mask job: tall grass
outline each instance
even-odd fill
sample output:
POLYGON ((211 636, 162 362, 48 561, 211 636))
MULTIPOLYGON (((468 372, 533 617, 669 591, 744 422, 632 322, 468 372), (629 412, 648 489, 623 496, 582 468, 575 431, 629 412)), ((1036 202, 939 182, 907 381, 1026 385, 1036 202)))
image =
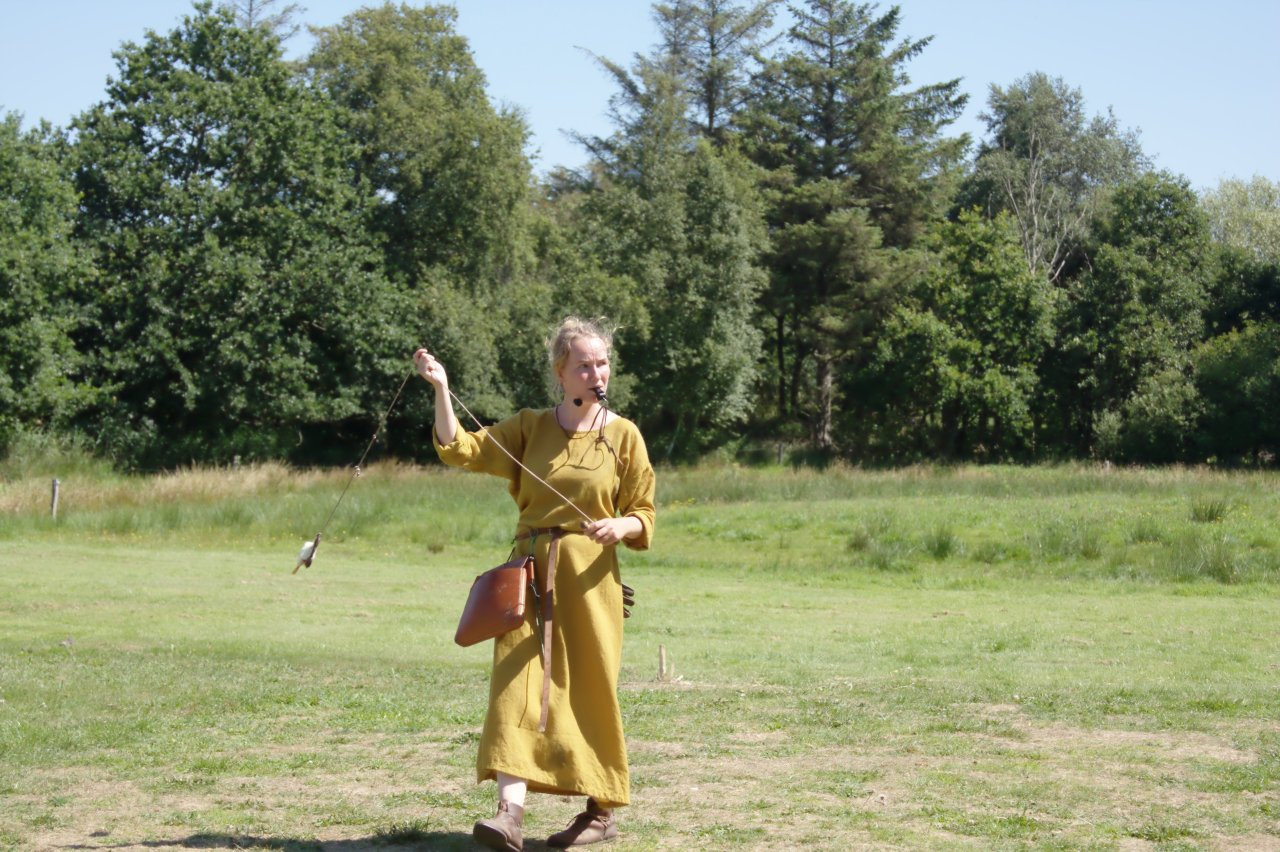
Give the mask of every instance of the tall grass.
MULTIPOLYGON (((760 469, 726 466, 659 471, 660 536, 686 537, 729 552, 751 544, 744 565, 812 564, 860 566, 878 573, 986 573, 995 568, 1016 576, 1095 577, 1166 582, 1242 582, 1275 580, 1280 550, 1270 519, 1280 516, 1280 477, 1265 473, 1225 473, 1193 469, 1132 470, 1070 465, 1057 468, 979 467, 915 467, 896 471, 760 469)), ((500 552, 509 540, 516 514, 502 481, 443 468, 380 462, 352 481, 350 470, 296 471, 277 464, 182 470, 155 476, 123 476, 94 468, 62 476, 59 518, 50 520, 48 470, 0 481, 0 539, 51 537, 293 548, 314 535, 331 515, 326 542, 372 543, 386 552, 442 552, 453 546, 500 552)))
POLYGON ((675 502, 698 501, 725 502, 756 502, 764 500, 817 500, 882 497, 917 497, 963 495, 979 498, 1054 497, 1086 496, 1097 493, 1122 494, 1149 494, 1158 489, 1192 498, 1211 499, 1225 489, 1235 493, 1265 493, 1280 486, 1280 472, 1252 472, 1247 474, 1197 467, 1127 468, 1081 463, 1028 467, 1001 465, 973 466, 916 465, 892 469, 865 469, 838 464, 823 469, 766 467, 752 468, 730 465, 678 468, 665 471, 661 480, 664 498, 675 502))
POLYGON ((293 471, 279 465, 181 470, 142 478, 112 475, 62 478, 58 521, 49 518, 50 483, 42 478, 0 484, 0 538, 30 535, 79 535, 162 540, 187 539, 194 543, 240 543, 256 545, 311 538, 333 513, 326 535, 329 541, 382 539, 419 544, 450 541, 500 542, 509 532, 515 512, 500 483, 449 471, 386 463, 373 465, 352 482, 351 471, 293 471))
POLYGON ((0 482, 66 476, 100 480, 112 476, 111 464, 94 455, 83 438, 73 435, 59 435, 20 428, 14 436, 0 462, 0 482))

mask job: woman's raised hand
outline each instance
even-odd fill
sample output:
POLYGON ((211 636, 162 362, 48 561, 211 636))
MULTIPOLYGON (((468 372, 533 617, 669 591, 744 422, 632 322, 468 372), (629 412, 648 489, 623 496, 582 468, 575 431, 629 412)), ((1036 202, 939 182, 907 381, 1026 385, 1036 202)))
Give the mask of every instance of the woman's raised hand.
POLYGON ((434 398, 435 423, 433 428, 436 438, 443 445, 454 441, 459 427, 449 399, 448 380, 445 367, 424 348, 420 348, 413 354, 413 362, 418 373, 432 385, 435 391, 434 398))
POLYGON ((420 348, 413 354, 413 360, 419 374, 438 389, 447 388, 448 383, 447 374, 444 366, 424 348, 420 348))

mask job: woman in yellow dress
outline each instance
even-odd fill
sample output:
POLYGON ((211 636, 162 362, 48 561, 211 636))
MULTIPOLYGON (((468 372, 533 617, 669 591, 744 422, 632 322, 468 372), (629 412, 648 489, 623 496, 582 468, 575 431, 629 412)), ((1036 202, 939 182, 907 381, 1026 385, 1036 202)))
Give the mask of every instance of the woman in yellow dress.
POLYGON ((549 630, 537 620, 542 603, 529 605, 525 625, 495 639, 489 704, 478 753, 477 780, 496 779, 499 797, 497 816, 475 823, 474 838, 488 847, 516 852, 522 848, 525 792, 588 795, 586 809, 564 830, 547 838, 548 845, 559 848, 608 840, 618 835, 612 809, 629 804, 629 775, 617 693, 624 617, 616 544, 646 550, 653 532, 655 479, 642 436, 635 425, 602 405, 610 376, 611 334, 602 324, 569 317, 557 329, 547 344, 552 372, 563 397, 553 408, 536 411, 527 409, 485 430, 464 432, 453 412, 445 367, 424 349, 414 354, 418 371, 435 389, 434 443, 441 459, 448 464, 505 478, 518 508, 517 553, 535 555, 538 589, 545 590, 549 572, 554 578, 549 630), (549 657, 549 677, 544 678, 544 660, 549 657))

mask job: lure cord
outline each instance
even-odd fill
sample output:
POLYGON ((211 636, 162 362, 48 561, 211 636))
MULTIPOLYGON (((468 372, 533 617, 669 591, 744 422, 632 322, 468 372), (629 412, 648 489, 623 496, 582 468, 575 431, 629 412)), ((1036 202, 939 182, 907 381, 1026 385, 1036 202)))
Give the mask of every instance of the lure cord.
MULTIPOLYGON (((312 542, 312 551, 305 561, 300 561, 294 569, 294 575, 304 565, 309 567, 325 530, 328 526, 354 480, 362 475, 362 467, 386 422, 408 383, 418 371, 415 365, 402 381, 385 412, 380 419, 368 444, 338 498, 312 542)), ((588 524, 594 520, 564 494, 526 466, 498 441, 453 391, 449 388, 450 396, 472 420, 480 431, 485 432, 489 440, 523 470, 543 485, 578 513, 588 524)), ((600 425, 600 440, 604 440, 611 454, 614 450, 603 435, 603 423, 600 425)), ((602 399, 601 412, 596 417, 603 416, 607 420, 607 409, 602 399)))
POLYGON ((450 388, 449 393, 452 398, 474 422, 479 430, 486 432, 488 439, 522 469, 548 489, 581 515, 585 522, 592 523, 593 519, 570 499, 540 476, 532 471, 510 452, 498 441, 488 431, 479 420, 450 388))
POLYGON ((391 412, 402 393, 405 387, 416 371, 411 369, 399 387, 386 411, 382 416, 373 434, 360 459, 355 466, 352 474, 334 506, 321 527, 321 533, 327 527, 353 481, 363 474, 362 467, 370 451, 377 440, 380 432, 385 426, 391 412))
POLYGON ((385 426, 391 412, 409 381, 417 370, 412 368, 401 383, 385 413, 381 417, 370 440, 341 493, 316 535, 311 544, 311 553, 305 559, 301 559, 295 567, 292 573, 296 574, 301 567, 305 566, 309 567, 316 553, 324 531, 329 524, 354 480, 362 475, 362 467, 369 453, 376 442, 381 431, 385 426))

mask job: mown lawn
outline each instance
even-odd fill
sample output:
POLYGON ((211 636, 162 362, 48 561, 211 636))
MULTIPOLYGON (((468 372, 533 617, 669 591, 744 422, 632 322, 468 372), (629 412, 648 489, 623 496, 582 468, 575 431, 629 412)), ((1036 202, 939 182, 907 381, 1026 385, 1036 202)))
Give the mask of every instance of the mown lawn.
MULTIPOLYGON (((959 848, 1280 849, 1280 527, 1280 478, 1266 474, 1054 468, 924 468, 890 472, 753 470, 726 467, 662 472, 656 549, 624 556, 624 575, 640 594, 627 625, 622 698, 632 762, 634 798, 617 849, 959 848), (664 646, 673 670, 658 680, 658 647, 664 646)), ((503 557, 514 512, 499 481, 386 465, 357 480, 333 522, 314 567, 290 576, 297 548, 330 509, 347 476, 258 468, 133 479, 98 472, 64 478, 59 522, 47 519, 49 478, 31 475, 0 483, 0 847, 66 849, 179 848, 470 849, 470 822, 492 810, 493 787, 475 785, 472 764, 487 688, 487 649, 454 647, 451 630, 472 575, 503 557)), ((553 797, 531 797, 527 835, 536 840, 561 827, 580 803, 553 797)))

